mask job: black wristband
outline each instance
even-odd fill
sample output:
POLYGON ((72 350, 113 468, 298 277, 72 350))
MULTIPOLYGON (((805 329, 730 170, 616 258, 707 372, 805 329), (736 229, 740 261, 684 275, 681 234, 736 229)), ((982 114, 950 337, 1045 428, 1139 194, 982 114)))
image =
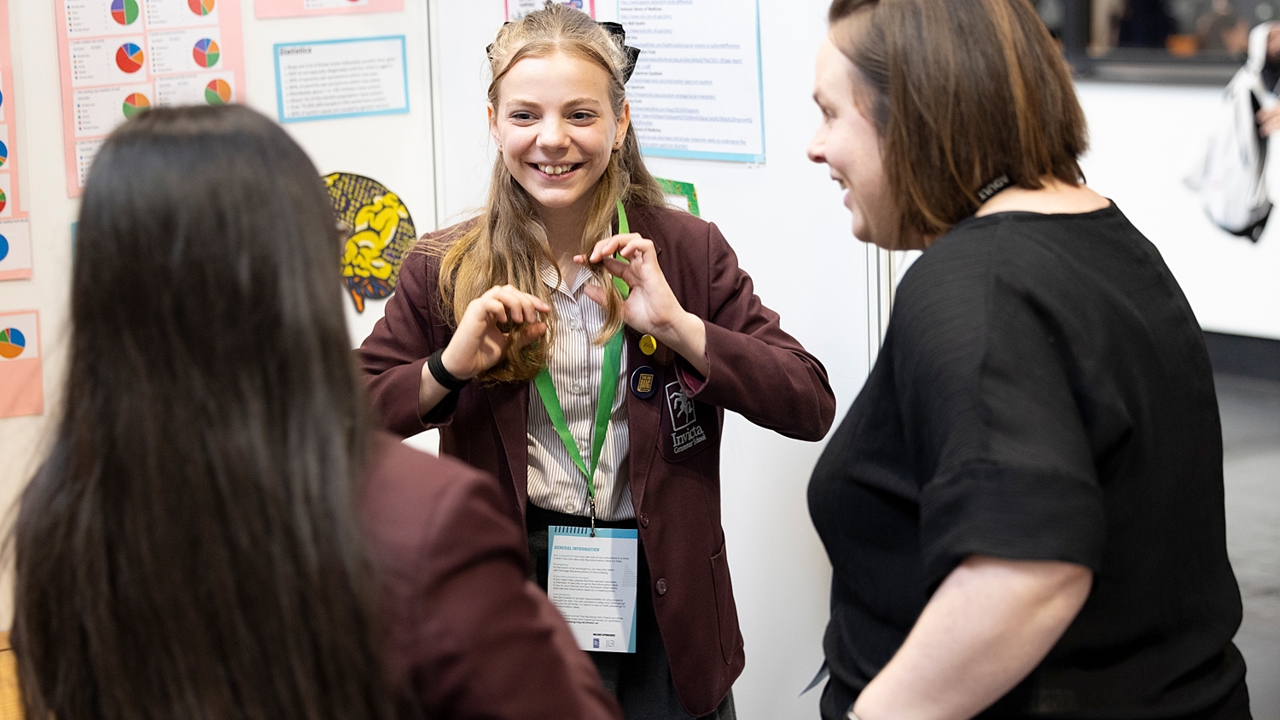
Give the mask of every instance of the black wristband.
POLYGON ((436 351, 427 358, 427 365, 432 376, 440 385, 451 391, 456 391, 460 390, 468 384, 469 380, 457 378, 446 369, 442 361, 442 357, 443 349, 436 351))

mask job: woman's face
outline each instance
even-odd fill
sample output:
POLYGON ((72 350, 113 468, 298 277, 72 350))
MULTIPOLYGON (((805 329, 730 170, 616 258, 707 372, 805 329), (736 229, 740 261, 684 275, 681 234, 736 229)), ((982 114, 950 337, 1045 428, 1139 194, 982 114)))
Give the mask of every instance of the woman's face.
POLYGON ((620 116, 614 114, 610 102, 607 71, 592 62, 558 53, 550 56, 524 58, 511 67, 499 85, 498 106, 488 108, 492 135, 513 178, 548 212, 565 212, 585 215, 591 203, 592 191, 608 166, 612 152, 620 145, 629 125, 629 104, 620 116))
POLYGON ((880 137, 875 127, 854 103, 854 82, 860 82, 854 64, 826 37, 818 51, 813 98, 822 112, 823 119, 808 148, 808 157, 814 162, 827 164, 832 178, 846 191, 843 202, 852 213, 852 230, 856 239, 888 248, 893 246, 894 229, 886 177, 883 168, 880 137))

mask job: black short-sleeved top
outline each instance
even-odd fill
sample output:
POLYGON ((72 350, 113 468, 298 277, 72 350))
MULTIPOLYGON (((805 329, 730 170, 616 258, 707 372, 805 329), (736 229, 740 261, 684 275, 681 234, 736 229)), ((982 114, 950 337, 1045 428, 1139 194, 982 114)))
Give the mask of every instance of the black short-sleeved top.
POLYGON ((987 712, 994 717, 1177 718, 1220 700, 1242 680, 1245 664, 1230 641, 1241 620, 1241 599, 1225 548, 1221 431, 1212 376, 1201 330, 1181 290, 1155 248, 1113 206, 1086 214, 1003 213, 964 220, 923 253, 902 279, 882 350, 860 395, 823 453, 809 485, 810 513, 834 565, 831 616, 824 644, 836 689, 851 699, 889 662, 942 580, 968 555, 1080 563, 1095 572, 1092 593, 1063 637, 1027 680, 987 712))

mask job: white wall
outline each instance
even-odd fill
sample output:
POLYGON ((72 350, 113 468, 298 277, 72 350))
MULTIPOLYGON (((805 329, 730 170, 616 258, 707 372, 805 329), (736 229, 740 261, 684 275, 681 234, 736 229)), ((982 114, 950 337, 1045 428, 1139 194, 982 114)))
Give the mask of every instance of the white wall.
MULTIPOLYGON (((1122 211, 1159 249, 1188 298, 1205 330, 1280 339, 1280 211, 1273 218, 1257 245, 1213 227, 1202 210, 1197 195, 1181 182, 1202 155, 1221 100, 1221 90, 1214 88, 1080 82, 1077 89, 1089 123, 1092 147, 1082 164, 1090 186, 1114 200, 1122 211)), ((1273 162, 1269 174, 1273 200, 1280 189, 1280 162, 1273 162)), ((1279 145, 1270 154, 1280 153, 1279 145)))
MULTIPOLYGON (((811 99, 814 54, 825 31, 826 0, 760 3, 767 162, 755 165, 651 158, 648 166, 658 176, 695 183, 703 217, 716 223, 734 247, 765 302, 781 314, 784 327, 825 363, 837 395, 841 418, 867 375, 868 351, 867 253, 851 236, 849 215, 825 169, 807 162, 804 152, 819 117, 811 99)), ((829 565, 808 516, 804 492, 821 446, 787 440, 730 414, 726 423, 722 459, 724 519, 728 551, 747 654, 746 670, 734 689, 739 716, 745 720, 810 720, 817 716, 817 691, 796 699, 821 664, 821 639, 828 615, 829 565)), ((433 4, 433 27, 437 33, 440 81, 442 217, 453 221, 482 202, 494 156, 485 121, 487 74, 483 51, 504 19, 502 0, 471 0, 465 3, 442 0, 433 4)), ((598 20, 616 19, 616 2, 598 0, 598 20)))

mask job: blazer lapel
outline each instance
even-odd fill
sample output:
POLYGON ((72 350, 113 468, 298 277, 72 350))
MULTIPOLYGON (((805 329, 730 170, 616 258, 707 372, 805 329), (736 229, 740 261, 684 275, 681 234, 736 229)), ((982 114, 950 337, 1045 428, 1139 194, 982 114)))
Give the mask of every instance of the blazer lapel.
POLYGON ((527 502, 527 440, 528 382, 509 382, 490 386, 486 390, 503 447, 520 509, 523 515, 527 502))
MULTIPOLYGON (((641 400, 625 385, 618 390, 626 393, 628 424, 630 438, 629 465, 630 476, 629 480, 633 504, 636 512, 640 512, 643 502, 643 497, 657 447, 657 439, 661 418, 661 403, 641 400)), ((628 354, 628 368, 630 372, 644 365, 653 365, 652 361, 639 350, 639 334, 629 327, 625 329, 626 347, 628 354)), ((657 399, 661 399, 662 389, 659 384, 657 399)))

